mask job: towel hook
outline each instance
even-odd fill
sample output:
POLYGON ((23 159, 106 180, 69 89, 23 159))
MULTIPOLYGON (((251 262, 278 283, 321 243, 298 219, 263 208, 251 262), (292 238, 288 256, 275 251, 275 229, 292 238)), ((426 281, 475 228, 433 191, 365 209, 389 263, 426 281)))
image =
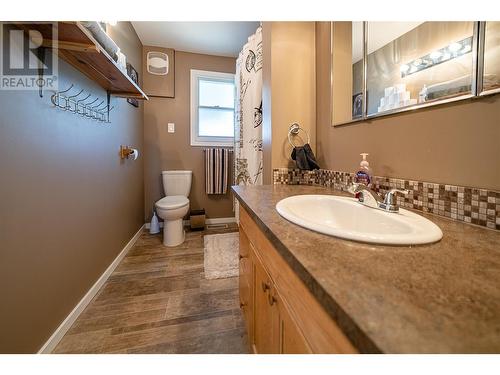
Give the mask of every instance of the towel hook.
POLYGON ((104 100, 101 101, 101 102, 96 105, 91 107, 90 110, 90 117, 95 120, 100 120, 100 112, 96 109, 99 107, 104 103, 104 100))
POLYGON ((88 94, 86 97, 77 101, 76 104, 77 113, 81 115, 81 116, 85 116, 85 111, 86 107, 84 102, 90 97, 91 97, 91 94, 88 94))
POLYGON ((307 136, 307 143, 310 143, 310 137, 308 132, 297 123, 292 123, 289 128, 288 137, 289 142, 293 148, 298 146, 294 144, 292 140, 292 135, 296 136, 297 135, 299 134, 299 131, 303 131, 307 136))
POLYGON ((101 108, 97 108, 96 111, 101 111, 107 108, 108 106, 108 104, 106 104, 101 108))
POLYGON ((104 102, 104 101, 103 99, 100 103, 92 107, 91 107, 93 111, 95 108, 96 108, 101 106, 104 102))
POLYGON ((110 106, 110 92, 107 93, 107 102, 106 102, 98 97, 94 97, 89 93, 85 93, 84 89, 79 90, 74 94, 70 95, 71 90, 75 87, 72 83, 68 88, 62 91, 55 91, 51 96, 51 101, 54 106, 66 111, 77 114, 87 118, 109 123, 110 121, 110 117, 109 112, 114 108, 110 106))
POLYGON ((63 104, 62 106, 60 102, 61 97, 60 93, 61 94, 68 92, 72 89, 74 85, 72 83, 69 88, 65 90, 56 92, 51 96, 51 100, 53 104, 57 107, 62 108, 60 109, 66 110, 67 108, 68 103, 67 102, 67 96, 66 98, 63 94, 62 96, 65 102, 64 106, 63 104))
POLYGON ((83 102, 87 100, 91 95, 92 94, 88 94, 86 97, 77 101, 78 105, 80 102, 83 102))
POLYGON ((58 95, 64 93, 69 92, 74 86, 72 83, 69 88, 65 90, 61 91, 59 91, 55 94, 58 95))
POLYGON ((83 89, 81 90, 76 94, 74 95, 68 96, 68 99, 75 98, 79 96, 79 95, 83 93, 84 90, 83 89))
POLYGON ((66 99, 66 106, 68 110, 74 113, 77 113, 78 111, 78 101, 76 101, 76 98, 81 95, 84 91, 82 88, 77 94, 69 96, 66 99))

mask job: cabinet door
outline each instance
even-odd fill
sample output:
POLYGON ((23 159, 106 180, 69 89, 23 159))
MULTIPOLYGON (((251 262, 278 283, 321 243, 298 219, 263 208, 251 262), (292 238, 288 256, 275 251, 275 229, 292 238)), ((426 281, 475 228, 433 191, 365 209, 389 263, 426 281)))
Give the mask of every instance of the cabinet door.
POLYGON ((258 260, 254 262, 254 273, 255 277, 254 292, 254 352, 262 354, 276 354, 280 352, 279 337, 276 333, 279 329, 279 315, 276 306, 270 298, 272 285, 271 280, 258 260))
POLYGON ((253 276, 253 268, 252 259, 250 256, 250 244, 247 236, 243 229, 240 226, 239 239, 239 247, 240 251, 239 258, 239 285, 240 307, 242 311, 246 326, 249 343, 253 343, 253 287, 254 283, 253 276))
POLYGON ((280 349, 280 353, 287 354, 310 354, 312 352, 306 340, 287 309, 283 302, 279 297, 279 295, 275 294, 275 298, 279 309, 279 321, 280 349))

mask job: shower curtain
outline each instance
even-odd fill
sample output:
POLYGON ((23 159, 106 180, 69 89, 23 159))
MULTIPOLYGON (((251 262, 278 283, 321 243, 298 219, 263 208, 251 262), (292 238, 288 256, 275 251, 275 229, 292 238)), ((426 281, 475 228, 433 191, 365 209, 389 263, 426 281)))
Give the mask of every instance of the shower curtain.
MULTIPOLYGON (((263 160, 262 149, 262 30, 260 26, 254 35, 250 36, 247 43, 243 48, 236 62, 236 111, 234 156, 235 160, 234 183, 238 185, 262 185, 263 160)), ((239 219, 238 205, 235 201, 235 210, 236 218, 239 219)))
POLYGON ((236 106, 235 145, 234 149, 235 157, 235 183, 239 185, 257 185, 262 184, 262 70, 262 34, 260 26, 254 35, 248 38, 248 42, 240 53, 236 63, 236 91, 237 95, 236 106))

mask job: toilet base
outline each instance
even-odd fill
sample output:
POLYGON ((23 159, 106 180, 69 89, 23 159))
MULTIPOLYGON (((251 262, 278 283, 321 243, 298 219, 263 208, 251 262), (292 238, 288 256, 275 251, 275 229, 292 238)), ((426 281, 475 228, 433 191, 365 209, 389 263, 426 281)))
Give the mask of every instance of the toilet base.
POLYGON ((185 239, 185 232, 183 226, 183 218, 175 220, 165 220, 163 230, 163 245, 168 247, 172 247, 177 246, 183 243, 185 239))

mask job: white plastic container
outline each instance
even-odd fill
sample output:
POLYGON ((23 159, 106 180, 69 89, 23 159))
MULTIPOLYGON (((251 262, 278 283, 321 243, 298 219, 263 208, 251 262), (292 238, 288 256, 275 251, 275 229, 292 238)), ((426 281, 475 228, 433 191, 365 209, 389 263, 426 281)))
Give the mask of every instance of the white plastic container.
POLYGON ((153 211, 153 216, 150 223, 150 234, 155 234, 160 232, 160 228, 158 218, 155 211, 153 211))

